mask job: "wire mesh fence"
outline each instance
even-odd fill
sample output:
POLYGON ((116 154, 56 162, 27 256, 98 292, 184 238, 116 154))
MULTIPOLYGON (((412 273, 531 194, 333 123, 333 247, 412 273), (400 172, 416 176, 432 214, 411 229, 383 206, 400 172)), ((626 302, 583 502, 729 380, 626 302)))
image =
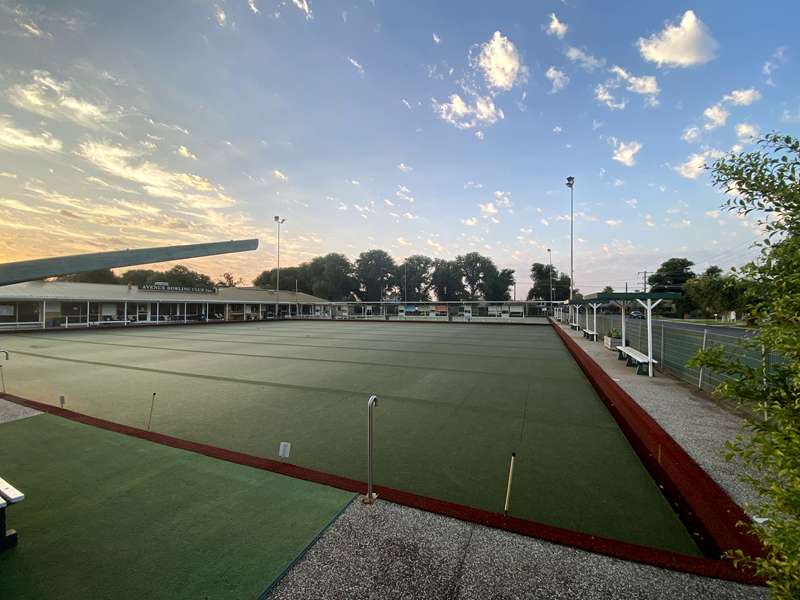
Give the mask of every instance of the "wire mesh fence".
MULTIPOLYGON (((691 329, 656 320, 653 324, 653 357, 658 363, 655 368, 662 372, 667 372, 699 388, 710 392, 725 380, 725 375, 706 369, 701 369, 686 365, 700 350, 723 346, 727 355, 734 355, 745 364, 753 368, 767 370, 780 362, 777 354, 764 352, 762 348, 746 341, 753 336, 751 332, 744 332, 740 335, 733 335, 716 331, 714 327, 691 329)), ((626 319, 626 331, 627 345, 647 354, 647 328, 645 319, 626 319)), ((619 315, 597 315, 597 332, 604 337, 612 328, 621 331, 621 319, 619 315)))

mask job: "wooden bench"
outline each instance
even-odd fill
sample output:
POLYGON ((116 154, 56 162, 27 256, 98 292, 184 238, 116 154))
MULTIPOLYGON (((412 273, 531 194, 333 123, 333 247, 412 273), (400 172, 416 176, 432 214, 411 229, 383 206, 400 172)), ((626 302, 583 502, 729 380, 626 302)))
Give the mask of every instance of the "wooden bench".
POLYGON ((569 324, 572 330, 579 330, 580 328, 580 324, 576 322, 573 322, 569 324))
POLYGON ((584 337, 588 338, 592 341, 597 341, 597 337, 598 335, 596 331, 591 330, 587 329, 583 329, 583 333, 584 337))
POLYGON ((627 360, 627 366, 636 366, 637 370, 637 374, 642 375, 648 374, 648 370, 647 366, 651 361, 654 365, 658 362, 655 360, 649 361, 648 356, 631 347, 625 346, 616 346, 619 360, 627 360))
POLYGON ((6 510, 8 505, 17 503, 25 499, 23 494, 0 477, 0 551, 11 548, 17 545, 17 532, 13 529, 6 530, 6 510))

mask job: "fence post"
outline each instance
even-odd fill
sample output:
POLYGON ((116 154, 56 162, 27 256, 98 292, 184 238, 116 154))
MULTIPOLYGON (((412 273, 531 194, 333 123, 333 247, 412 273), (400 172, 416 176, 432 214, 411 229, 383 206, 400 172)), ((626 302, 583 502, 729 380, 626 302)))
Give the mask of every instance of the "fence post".
MULTIPOLYGON (((703 329, 703 335, 702 350, 706 350, 707 335, 708 329, 703 329)), ((698 384, 698 388, 702 390, 703 368, 701 365, 700 370, 698 384)))
POLYGON ((662 320, 661 325, 661 329, 660 352, 660 357, 661 371, 665 370, 664 357, 665 340, 664 342, 665 330, 664 323, 662 320))
POLYGON ((373 408, 377 405, 378 401, 377 396, 371 395, 368 401, 368 480, 367 493, 361 499, 364 504, 373 504, 377 497, 373 490, 374 451, 373 438, 373 408))

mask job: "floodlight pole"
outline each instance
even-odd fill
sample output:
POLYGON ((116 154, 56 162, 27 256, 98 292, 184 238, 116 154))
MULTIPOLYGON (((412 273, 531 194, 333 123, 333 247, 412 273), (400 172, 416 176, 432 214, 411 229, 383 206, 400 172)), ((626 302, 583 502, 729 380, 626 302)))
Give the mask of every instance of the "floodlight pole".
POLYGON ((554 300, 553 289, 553 279, 552 256, 552 252, 549 247, 547 250, 549 257, 549 275, 550 293, 550 297, 551 307, 554 300))
POLYGON ((276 286, 275 317, 276 321, 279 317, 280 283, 280 239, 281 225, 286 221, 277 215, 273 217, 277 225, 277 263, 276 286))
POLYGON ((570 191, 570 270, 570 282, 569 299, 572 303, 574 286, 574 239, 573 235, 574 231, 574 176, 568 176, 566 184, 570 191))

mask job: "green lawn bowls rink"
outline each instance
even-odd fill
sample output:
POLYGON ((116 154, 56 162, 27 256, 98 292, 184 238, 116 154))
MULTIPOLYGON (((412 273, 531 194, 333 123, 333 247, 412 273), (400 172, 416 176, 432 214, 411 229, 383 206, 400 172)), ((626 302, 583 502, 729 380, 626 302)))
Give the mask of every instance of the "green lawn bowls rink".
POLYGON ((701 553, 556 333, 549 326, 308 322, 281 322, 193 327, 28 333, 0 336, 0 345, 12 353, 4 367, 8 393, 55 405, 64 394, 67 409, 135 427, 146 428, 153 394, 157 393, 152 418, 152 431, 277 460, 280 442, 291 442, 290 463, 359 480, 366 480, 366 407, 371 393, 381 398, 375 413, 375 484, 499 513, 503 511, 510 456, 516 454, 509 515, 600 536, 696 556, 701 553))

